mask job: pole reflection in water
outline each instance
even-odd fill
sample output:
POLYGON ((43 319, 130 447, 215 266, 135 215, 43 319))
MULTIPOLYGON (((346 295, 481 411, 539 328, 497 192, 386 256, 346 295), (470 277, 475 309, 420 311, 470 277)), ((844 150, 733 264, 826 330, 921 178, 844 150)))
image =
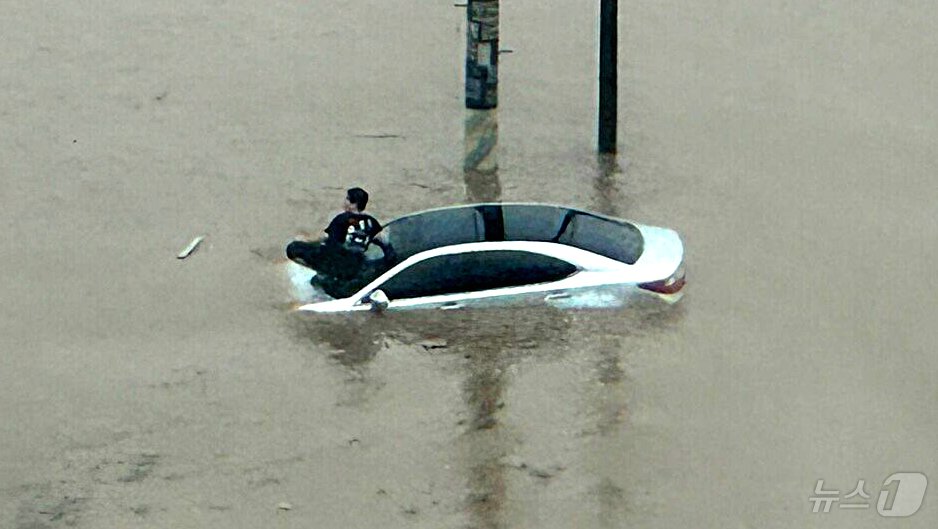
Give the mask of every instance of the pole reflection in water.
MULTIPOLYGON (((602 462, 604 457, 614 456, 622 441, 617 435, 623 428, 628 418, 628 406, 629 390, 621 359, 624 343, 628 338, 620 340, 618 336, 599 334, 598 339, 596 367, 594 373, 598 388, 593 399, 593 414, 596 418, 594 433, 595 437, 590 453, 601 455, 594 462, 593 471, 597 480, 594 491, 597 498, 597 518, 600 526, 605 528, 620 527, 624 521, 624 507, 627 501, 625 491, 620 483, 624 478, 602 462)), ((597 157, 597 174, 593 184, 594 196, 592 208, 600 213, 617 217, 620 213, 618 178, 622 172, 614 153, 600 153, 597 157)))
POLYGON ((493 202, 501 199, 501 187, 498 175, 497 150, 498 133, 497 110, 479 110, 467 109, 465 121, 464 149, 464 159, 463 170, 468 202, 493 202))
POLYGON ((564 343, 570 322, 566 314, 555 308, 531 309, 520 317, 516 312, 510 315, 501 310, 487 311, 465 316, 461 321, 456 350, 463 357, 465 377, 463 385, 464 400, 468 407, 469 416, 461 422, 464 429, 460 443, 460 449, 467 473, 468 495, 465 502, 472 528, 486 529, 512 526, 505 513, 510 498, 507 473, 513 469, 506 460, 519 444, 520 424, 505 424, 501 417, 512 404, 506 398, 514 366, 523 359, 556 352, 558 344, 564 343))
MULTIPOLYGON (((556 356, 567 341, 571 318, 564 312, 550 307, 527 309, 523 314, 496 309, 462 313, 431 311, 355 315, 353 319, 337 318, 334 322, 325 319, 297 318, 294 330, 299 338, 325 345, 332 350, 330 357, 347 376, 342 385, 349 393, 341 397, 338 403, 368 410, 368 404, 385 391, 397 391, 414 383, 414 377, 389 376, 383 373, 373 373, 373 363, 387 346, 408 348, 415 357, 435 356, 439 360, 438 367, 461 380, 462 407, 455 410, 456 445, 451 464, 464 475, 465 495, 458 500, 468 519, 468 527, 484 529, 512 526, 506 518, 506 507, 509 503, 508 473, 516 470, 505 461, 520 444, 521 424, 504 424, 502 416, 511 405, 506 398, 514 366, 525 359, 556 356), (439 344, 430 349, 420 344, 439 344)), ((420 377, 435 378, 441 374, 422 373, 420 377)), ((398 351, 400 361, 409 356, 398 351)), ((432 396, 447 401, 445 394, 432 396)))
POLYGON ((355 315, 354 319, 338 318, 334 321, 308 318, 298 314, 294 321, 296 334, 302 339, 326 345, 334 351, 328 356, 343 367, 347 376, 342 387, 344 393, 337 396, 337 404, 341 406, 363 407, 370 399, 379 392, 384 383, 380 377, 374 376, 371 372, 371 363, 383 347, 388 339, 388 328, 384 319, 370 315, 355 315))
POLYGON ((596 437, 589 443, 588 453, 593 454, 592 469, 596 480, 595 489, 597 508, 597 517, 600 527, 620 527, 625 513, 623 509, 628 500, 623 485, 629 474, 623 474, 621 470, 604 463, 606 457, 615 456, 621 449, 622 437, 628 418, 629 387, 621 361, 623 345, 616 337, 600 336, 594 375, 599 389, 594 393, 592 414, 596 419, 592 433, 596 437))
MULTIPOLYGON (((503 406, 505 345, 504 336, 494 335, 472 342, 465 347, 466 377, 464 384, 465 400, 469 408, 470 418, 465 424, 466 429, 462 445, 468 473, 467 482, 468 492, 467 507, 474 528, 495 528, 503 526, 501 518, 506 495, 505 484, 505 471, 502 460, 508 451, 507 433, 498 425, 497 411, 503 406)), ((495 202, 501 199, 501 187, 498 175, 497 152, 498 129, 497 110, 479 110, 467 109, 465 123, 464 176, 467 202, 495 202)), ((484 322, 472 322, 471 335, 485 327, 484 322)))
POLYGON ((481 342, 479 346, 467 349, 466 379, 464 383, 465 400, 469 408, 470 419, 467 423, 463 446, 468 472, 468 490, 467 505, 473 528, 495 528, 503 526, 501 518, 506 496, 505 483, 505 470, 502 463, 510 444, 505 431, 499 427, 497 412, 501 406, 505 383, 504 372, 499 366, 502 352, 497 344, 481 342))
POLYGON ((621 209, 618 180, 623 173, 615 154, 602 153, 597 155, 597 175, 593 184, 594 196, 592 208, 596 212, 612 216, 618 216, 621 209))
POLYGON ((640 463, 640 458, 628 457, 628 447, 632 445, 630 424, 631 412, 630 406, 634 388, 628 373, 628 359, 643 349, 652 347, 683 319, 683 306, 670 307, 648 306, 631 307, 620 311, 596 312, 585 327, 576 329, 575 335, 593 337, 580 349, 595 352, 590 388, 586 402, 587 409, 585 415, 594 418, 583 433, 586 440, 584 450, 587 455, 587 471, 593 481, 590 489, 595 499, 596 519, 599 527, 608 528, 622 527, 628 523, 629 513, 638 512, 649 499, 636 492, 641 488, 634 480, 640 472, 629 463, 640 463), (606 329, 622 329, 613 334, 606 329))

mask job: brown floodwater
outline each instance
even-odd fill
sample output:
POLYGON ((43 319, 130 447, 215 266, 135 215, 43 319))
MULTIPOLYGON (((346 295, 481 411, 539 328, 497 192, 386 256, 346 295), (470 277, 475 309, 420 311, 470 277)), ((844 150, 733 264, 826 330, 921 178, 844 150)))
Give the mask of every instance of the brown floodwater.
MULTIPOLYGON (((615 527, 881 527, 876 501, 885 478, 903 470, 938 478, 937 287, 932 265, 938 260, 938 109, 938 45, 933 4, 922 1, 619 2, 619 155, 599 160, 595 154, 598 2, 505 2, 501 16, 500 106, 472 133, 463 104, 464 9, 447 2, 249 2, 242 0, 68 3, 8 1, 0 18, 0 219, 4 235, 0 265, 0 527, 226 527, 610 528, 615 527), (344 189, 357 184, 371 192, 370 211, 381 219, 431 207, 477 200, 542 201, 591 209, 677 230, 685 240, 689 282, 680 305, 599 311, 490 311, 315 317, 293 313, 280 253, 294 233, 319 231, 341 205, 344 189), (818 479, 844 497, 863 479, 870 508, 811 513, 818 479), (494 148, 479 166, 463 170, 478 133, 494 148), (193 237, 207 238, 187 260, 174 257, 193 237)), ((935 527, 938 510, 933 483, 920 509, 902 527, 935 527)))

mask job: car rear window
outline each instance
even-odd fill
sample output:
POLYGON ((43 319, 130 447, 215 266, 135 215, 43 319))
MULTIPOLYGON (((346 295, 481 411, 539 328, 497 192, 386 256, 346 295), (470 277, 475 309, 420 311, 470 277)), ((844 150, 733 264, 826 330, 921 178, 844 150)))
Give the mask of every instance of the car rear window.
POLYGON ((643 238, 639 229, 630 223, 608 219, 587 214, 577 213, 559 238, 558 242, 596 253, 615 260, 629 264, 634 264, 643 252, 643 238))
POLYGON ((506 240, 517 240, 557 242, 589 251, 628 264, 634 264, 643 252, 643 238, 639 228, 625 221, 600 216, 567 208, 535 205, 507 205, 502 208, 503 212, 506 240))

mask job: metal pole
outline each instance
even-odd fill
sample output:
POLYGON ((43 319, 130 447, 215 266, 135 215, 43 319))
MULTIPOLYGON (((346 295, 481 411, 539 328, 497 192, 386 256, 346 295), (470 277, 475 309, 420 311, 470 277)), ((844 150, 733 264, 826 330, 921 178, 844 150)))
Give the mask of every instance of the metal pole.
POLYGON ((497 73, 499 29, 498 24, 499 0, 468 0, 467 9, 467 38, 465 84, 465 106, 471 109, 491 109, 497 107, 497 73))
POLYGON ((617 0, 601 0, 600 13, 599 88, 598 150, 602 153, 616 153, 617 96, 617 0))

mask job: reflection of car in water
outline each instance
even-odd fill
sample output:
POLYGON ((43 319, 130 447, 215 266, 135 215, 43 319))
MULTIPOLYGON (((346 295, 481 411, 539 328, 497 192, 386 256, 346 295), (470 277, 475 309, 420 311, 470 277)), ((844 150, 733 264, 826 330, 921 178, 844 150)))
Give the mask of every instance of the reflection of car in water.
POLYGON ((321 312, 431 308, 454 309, 494 305, 542 304, 577 307, 620 306, 632 300, 647 298, 676 302, 684 285, 683 245, 677 233, 669 229, 647 226, 579 210, 551 205, 505 203, 466 205, 425 211, 395 219, 385 226, 384 233, 392 258, 381 256, 381 250, 369 251, 361 274, 349 281, 320 283, 299 310, 321 312))

